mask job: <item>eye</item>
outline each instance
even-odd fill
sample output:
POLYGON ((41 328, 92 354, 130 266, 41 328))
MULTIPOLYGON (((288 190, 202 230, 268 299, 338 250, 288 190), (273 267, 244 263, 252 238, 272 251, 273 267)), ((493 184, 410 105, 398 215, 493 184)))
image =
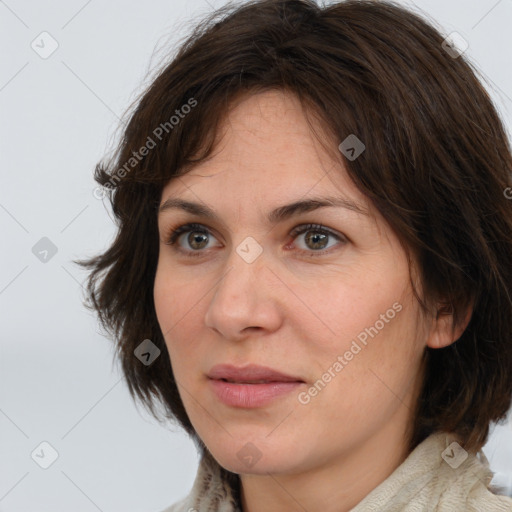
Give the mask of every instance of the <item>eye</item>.
POLYGON ((301 250, 301 252, 309 253, 308 256, 318 256, 332 251, 329 250, 325 250, 328 246, 329 238, 333 238, 344 244, 348 240, 342 235, 334 232, 321 225, 315 224, 310 224, 303 226, 299 226, 293 229, 289 236, 298 237, 304 234, 306 235, 303 240, 307 250, 301 250))
POLYGON ((201 256, 202 251, 207 245, 209 237, 212 236, 209 230, 200 224, 189 223, 179 226, 170 232, 165 243, 168 245, 174 246, 178 245, 179 246, 174 248, 178 251, 184 252, 192 256, 201 256), (183 235, 188 233, 186 240, 192 248, 192 252, 183 248, 179 243, 179 239, 183 235))
MULTIPOLYGON (((202 249, 207 249, 210 237, 214 238, 209 229, 200 224, 188 223, 177 227, 170 232, 166 238, 166 244, 172 246, 176 250, 184 253, 190 256, 202 256, 206 252, 202 249), (184 248, 180 243, 180 239, 187 234, 189 235, 184 238, 191 249, 184 248)), ((345 237, 330 230, 321 225, 315 224, 298 226, 291 231, 290 236, 297 238, 301 235, 305 234, 304 242, 306 248, 299 251, 305 253, 309 256, 316 256, 331 252, 330 250, 325 250, 328 245, 329 238, 333 238, 343 244, 347 241, 345 237)))

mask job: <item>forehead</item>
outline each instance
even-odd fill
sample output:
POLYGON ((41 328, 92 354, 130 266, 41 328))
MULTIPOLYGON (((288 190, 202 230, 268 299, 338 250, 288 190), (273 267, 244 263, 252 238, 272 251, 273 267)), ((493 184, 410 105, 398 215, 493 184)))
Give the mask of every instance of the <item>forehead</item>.
POLYGON ((337 142, 329 140, 322 126, 312 118, 307 119, 299 99, 294 95, 280 90, 242 96, 232 103, 228 112, 220 124, 213 151, 209 157, 178 177, 174 178, 163 188, 162 201, 169 195, 184 197, 196 201, 209 198, 232 202, 236 200, 248 207, 255 201, 281 203, 283 198, 298 198, 310 195, 341 195, 366 203, 366 199, 348 177, 341 156, 337 154, 337 142), (317 135, 323 138, 321 144, 317 135))

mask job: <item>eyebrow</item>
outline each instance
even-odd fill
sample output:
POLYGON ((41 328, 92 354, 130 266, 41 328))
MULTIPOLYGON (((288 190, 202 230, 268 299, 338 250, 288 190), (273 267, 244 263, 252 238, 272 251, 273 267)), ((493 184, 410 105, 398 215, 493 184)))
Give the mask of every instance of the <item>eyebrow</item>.
MULTIPOLYGON (((278 207, 268 213, 267 220, 269 224, 275 224, 286 220, 294 215, 310 212, 325 207, 341 207, 369 217, 370 215, 368 210, 348 199, 337 197, 316 197, 298 201, 278 207)), ((202 216, 213 220, 220 221, 218 215, 206 205, 187 201, 179 198, 171 198, 165 200, 159 208, 159 213, 172 209, 180 209, 197 216, 202 216)))

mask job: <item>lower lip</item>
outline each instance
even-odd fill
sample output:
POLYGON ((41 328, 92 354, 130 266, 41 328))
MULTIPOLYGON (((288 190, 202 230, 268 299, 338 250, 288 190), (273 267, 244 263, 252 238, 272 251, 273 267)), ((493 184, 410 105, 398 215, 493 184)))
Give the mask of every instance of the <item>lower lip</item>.
POLYGON ((233 407, 248 408, 254 408, 263 406, 275 399, 297 389, 304 382, 275 382, 256 384, 231 383, 226 381, 210 379, 209 381, 212 388, 219 400, 225 404, 233 407))

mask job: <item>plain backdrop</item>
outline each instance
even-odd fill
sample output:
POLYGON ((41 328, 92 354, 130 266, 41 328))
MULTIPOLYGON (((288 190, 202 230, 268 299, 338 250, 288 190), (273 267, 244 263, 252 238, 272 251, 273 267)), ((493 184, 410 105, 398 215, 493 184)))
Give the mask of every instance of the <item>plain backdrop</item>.
MULTIPOLYGON (((102 335, 95 316, 83 307, 81 288, 86 274, 71 262, 104 251, 116 230, 107 204, 94 196, 93 168, 112 147, 120 117, 146 84, 147 76, 203 14, 226 3, 222 0, 151 0, 143 3, 132 0, 10 0, 0 1, 0 227, 1 231, 0 298, 0 512, 103 512, 159 511, 188 493, 194 479, 198 460, 193 444, 177 427, 159 424, 132 401, 113 356, 112 343, 102 335), (40 243, 49 251, 46 263, 35 256, 40 243), (40 466, 57 455, 57 459, 46 470, 40 466)), ((510 131, 512 104, 512 0, 403 1, 436 21, 446 35, 456 30, 469 44, 466 54, 477 66, 510 131)), ((512 422, 496 426, 484 451, 512 496, 512 422)))

